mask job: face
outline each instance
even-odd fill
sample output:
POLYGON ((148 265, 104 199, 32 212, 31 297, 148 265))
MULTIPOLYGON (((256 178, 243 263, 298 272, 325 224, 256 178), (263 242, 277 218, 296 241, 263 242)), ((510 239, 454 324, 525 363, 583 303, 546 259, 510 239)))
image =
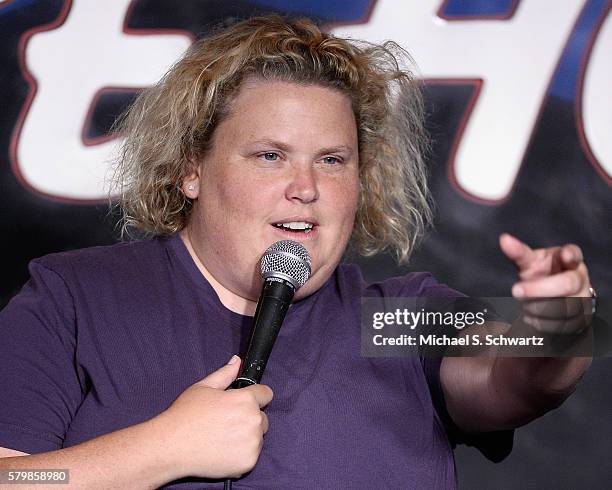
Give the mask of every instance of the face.
POLYGON ((336 90, 325 87, 273 81, 252 80, 244 83, 231 105, 230 113, 215 130, 211 149, 198 164, 198 170, 183 180, 183 189, 186 195, 194 200, 194 206, 186 232, 197 257, 210 275, 233 295, 253 301, 257 300, 261 286, 259 261, 264 251, 274 242, 285 239, 295 240, 305 246, 312 259, 312 275, 308 282, 297 292, 296 299, 312 294, 328 279, 339 262, 352 232, 359 193, 357 128, 349 97, 336 90))

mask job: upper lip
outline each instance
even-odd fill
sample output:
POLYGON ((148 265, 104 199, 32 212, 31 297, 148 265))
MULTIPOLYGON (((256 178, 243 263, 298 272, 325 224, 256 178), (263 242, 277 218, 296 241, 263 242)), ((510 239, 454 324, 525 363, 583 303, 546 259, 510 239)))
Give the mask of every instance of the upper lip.
POLYGON ((276 224, 294 222, 304 222, 312 224, 316 226, 318 223, 313 217, 303 216, 291 216, 293 217, 289 217, 278 220, 273 221, 271 224, 276 224))

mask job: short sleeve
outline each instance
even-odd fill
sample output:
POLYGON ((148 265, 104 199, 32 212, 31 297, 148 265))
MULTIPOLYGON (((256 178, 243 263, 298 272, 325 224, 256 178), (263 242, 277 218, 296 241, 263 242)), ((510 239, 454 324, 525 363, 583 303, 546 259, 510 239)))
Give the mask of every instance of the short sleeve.
POLYGON ((76 335, 74 305, 70 291, 62 277, 57 273, 36 260, 31 262, 29 267, 31 278, 21 290, 0 313, 0 446, 29 453, 36 453, 60 449, 71 421, 82 400, 82 388, 75 364, 76 335))
MULTIPOLYGON (((447 410, 440 379, 440 370, 442 357, 433 357, 423 356, 421 360, 435 409, 444 427, 453 447, 460 443, 477 448, 486 458, 494 462, 499 462, 506 458, 512 450, 514 430, 508 430, 470 434, 464 432, 455 424, 447 410)), ((483 303, 475 299, 470 298, 459 292, 445 285, 437 283, 430 277, 431 284, 424 291, 423 295, 439 298, 459 299, 459 301, 449 302, 449 307, 454 309, 459 308, 463 311, 477 312, 483 310, 483 303)), ((486 320, 500 320, 493 310, 488 304, 486 320)), ((445 333, 453 335, 458 333, 457 329, 451 328, 445 333)))

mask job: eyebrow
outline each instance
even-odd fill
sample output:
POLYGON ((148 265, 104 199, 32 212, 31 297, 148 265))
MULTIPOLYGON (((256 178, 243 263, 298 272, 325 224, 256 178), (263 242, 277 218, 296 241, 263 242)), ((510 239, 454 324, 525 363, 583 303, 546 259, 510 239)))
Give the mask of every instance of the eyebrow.
MULTIPOLYGON (((251 145, 264 145, 273 147, 279 149, 283 151, 291 151, 291 146, 276 140, 268 139, 259 139, 261 140, 256 140, 249 143, 251 145)), ((329 153, 333 153, 346 152, 352 155, 353 149, 351 146, 342 145, 320 148, 317 153, 321 155, 329 153)))
POLYGON ((340 146, 335 146, 326 148, 322 148, 319 153, 321 154, 332 153, 340 153, 345 152, 351 154, 352 154, 353 150, 352 147, 351 147, 344 145, 338 145, 340 146))
POLYGON ((250 142, 249 141, 249 145, 261 145, 270 146, 284 151, 288 151, 292 150, 290 146, 278 141, 270 139, 259 139, 261 140, 257 140, 250 142))

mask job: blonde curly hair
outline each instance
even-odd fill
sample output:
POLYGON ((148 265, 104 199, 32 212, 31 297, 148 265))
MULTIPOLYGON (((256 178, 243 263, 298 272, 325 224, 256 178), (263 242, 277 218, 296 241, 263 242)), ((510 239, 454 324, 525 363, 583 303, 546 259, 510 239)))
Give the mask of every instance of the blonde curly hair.
POLYGON ((405 262, 432 217, 423 156, 427 141, 423 125, 423 105, 418 85, 410 71, 404 67, 412 64, 411 57, 398 45, 390 40, 381 45, 339 38, 324 32, 309 19, 292 20, 276 15, 250 18, 218 31, 196 42, 156 85, 142 92, 118 125, 119 133, 125 137, 115 171, 113 192, 117 194, 122 216, 122 233, 135 229, 147 235, 166 235, 178 232, 187 225, 193 204, 182 192, 182 180, 193 168, 193 161, 204 155, 210 147, 214 130, 227 114, 232 100, 247 77, 320 85, 338 90, 350 97, 357 124, 359 149, 360 195, 351 244, 358 253, 369 257, 386 249, 394 253, 399 262, 405 262))

